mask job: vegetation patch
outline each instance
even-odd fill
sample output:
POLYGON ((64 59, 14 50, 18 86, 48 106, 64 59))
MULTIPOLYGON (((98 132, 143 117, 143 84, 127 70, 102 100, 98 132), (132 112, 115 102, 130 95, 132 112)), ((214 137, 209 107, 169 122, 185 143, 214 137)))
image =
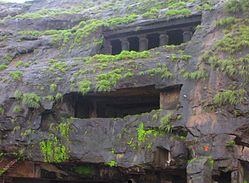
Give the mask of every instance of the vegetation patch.
POLYGON ((40 149, 44 157, 45 162, 54 163, 58 163, 63 162, 69 159, 68 151, 69 151, 67 147, 60 143, 57 137, 54 137, 48 140, 45 140, 40 142, 40 149))
POLYGON ((0 64, 0 71, 2 71, 8 68, 9 67, 5 64, 0 64))
POLYGON ((149 137, 150 136, 152 136, 157 137, 159 134, 158 130, 150 129, 145 129, 144 124, 145 123, 140 123, 137 129, 137 139, 139 143, 142 143, 146 141, 149 137))
POLYGON ((179 73, 181 73, 182 77, 186 79, 197 80, 207 78, 208 76, 207 72, 204 70, 199 70, 191 72, 190 72, 183 70, 179 73))
POLYGON ((173 115, 174 114, 170 113, 161 118, 160 122, 161 122, 159 127, 160 131, 161 131, 167 134, 172 132, 172 126, 171 122, 173 119, 173 115))
POLYGON ((97 76, 97 80, 96 87, 97 91, 102 92, 106 92, 111 90, 117 83, 122 77, 123 79, 122 71, 123 73, 123 69, 116 69, 114 70, 113 70, 107 73, 101 74, 97 76))
POLYGON ((167 64, 157 64, 157 67, 155 68, 150 69, 143 72, 138 73, 141 75, 145 75, 147 74, 151 76, 156 76, 156 75, 161 77, 163 79, 168 79, 173 77, 173 75, 170 71, 166 65, 167 64))
POLYGON ((16 81, 20 81, 21 80, 23 76, 23 72, 19 71, 11 71, 9 74, 12 79, 16 81))
POLYGON ((238 90, 225 90, 216 94, 213 101, 215 105, 221 106, 230 104, 231 105, 235 105, 239 104, 244 101, 244 98, 246 91, 242 89, 238 90))
POLYGON ((22 103, 30 108, 39 108, 40 106, 41 97, 39 96, 35 93, 24 93, 21 97, 22 103))
POLYGON ((78 84, 79 92, 83 95, 84 95, 90 91, 91 89, 91 81, 87 80, 82 80, 84 81, 80 81, 78 84))
POLYGON ((95 61, 104 63, 107 62, 123 60, 132 60, 146 58, 150 57, 151 55, 149 51, 138 52, 132 51, 122 51, 121 53, 116 55, 112 55, 98 54, 94 56, 86 58, 85 62, 86 61, 88 63, 95 61))

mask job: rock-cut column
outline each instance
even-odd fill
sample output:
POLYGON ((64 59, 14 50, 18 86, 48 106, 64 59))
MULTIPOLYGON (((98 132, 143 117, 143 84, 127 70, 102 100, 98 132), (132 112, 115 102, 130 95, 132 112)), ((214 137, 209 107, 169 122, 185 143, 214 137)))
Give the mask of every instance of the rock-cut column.
POLYGON ((107 54, 112 54, 112 45, 110 40, 106 40, 104 44, 104 52, 107 54))
POLYGON ((187 30, 183 30, 183 41, 184 43, 190 41, 193 35, 193 32, 189 29, 185 29, 187 30))
POLYGON ((130 48, 130 44, 127 38, 122 38, 120 39, 121 43, 122 50, 127 50, 127 52, 130 48))
POLYGON ((148 50, 148 40, 145 35, 143 35, 139 37, 139 51, 143 51, 148 50))
POLYGON ((160 46, 163 46, 168 44, 169 38, 167 34, 168 33, 161 33, 159 37, 160 42, 160 46))

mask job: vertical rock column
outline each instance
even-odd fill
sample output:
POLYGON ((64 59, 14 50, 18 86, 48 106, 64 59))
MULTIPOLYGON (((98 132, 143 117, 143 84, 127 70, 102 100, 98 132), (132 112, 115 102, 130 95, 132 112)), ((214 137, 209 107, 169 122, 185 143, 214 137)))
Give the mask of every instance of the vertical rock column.
POLYGON ((212 178, 212 169, 209 164, 209 159, 206 157, 198 157, 190 161, 190 162, 187 167, 187 183, 213 183, 212 178))
POLYGON ((244 172, 243 168, 240 163, 241 162, 237 161, 237 166, 235 171, 231 172, 231 183, 243 183, 244 181, 243 176, 244 178, 244 172))
POLYGON ((130 46, 129 42, 127 38, 123 38, 119 40, 121 41, 122 52, 124 50, 130 51, 129 50, 130 46))
POLYGON ((108 54, 112 54, 112 45, 110 40, 105 40, 104 47, 104 53, 108 54))
POLYGON ((184 43, 190 41, 193 35, 193 33, 190 29, 187 29, 183 30, 183 41, 184 43))
POLYGON ((167 45, 169 40, 169 38, 167 34, 168 33, 160 33, 159 40, 160 38, 160 44, 158 45, 162 46, 167 45))
POLYGON ((148 50, 148 40, 145 35, 143 35, 139 37, 139 51, 143 51, 148 50))

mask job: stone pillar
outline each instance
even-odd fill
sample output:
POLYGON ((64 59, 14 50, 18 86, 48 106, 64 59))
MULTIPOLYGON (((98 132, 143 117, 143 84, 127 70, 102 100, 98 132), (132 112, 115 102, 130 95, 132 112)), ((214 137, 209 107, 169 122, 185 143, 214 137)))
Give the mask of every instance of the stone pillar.
POLYGON ((106 40, 104 44, 104 52, 107 54, 112 54, 112 45, 110 40, 106 40))
POLYGON ((148 40, 145 35, 143 35, 139 37, 139 51, 143 51, 148 50, 148 40))
POLYGON ((183 41, 184 43, 190 41, 193 35, 193 33, 190 29, 187 29, 183 30, 183 41))
POLYGON ((210 167, 209 160, 207 157, 198 157, 190 162, 187 166, 187 183, 213 183, 212 178, 212 167, 210 167))
POLYGON ((168 44, 169 38, 167 34, 168 33, 161 33, 159 37, 160 42, 160 46, 163 46, 168 44))
POLYGON ((128 51, 130 47, 129 42, 127 39, 128 38, 123 38, 119 40, 121 41, 122 52, 124 50, 127 50, 128 51))

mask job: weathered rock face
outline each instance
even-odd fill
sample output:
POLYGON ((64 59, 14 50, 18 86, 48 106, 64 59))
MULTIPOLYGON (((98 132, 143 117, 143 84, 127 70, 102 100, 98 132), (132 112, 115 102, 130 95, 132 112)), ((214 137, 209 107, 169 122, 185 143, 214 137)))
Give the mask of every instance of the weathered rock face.
MULTIPOLYGON (((35 1, 28 4, 0 4, 0 16, 3 20, 0 25, 0 155, 0 172, 5 180, 17 182, 36 181, 41 178, 72 181, 145 182, 174 182, 203 183, 222 182, 243 183, 249 180, 246 173, 249 169, 249 161, 248 84, 248 54, 249 47, 248 33, 249 29, 246 6, 238 5, 241 10, 240 14, 225 10, 228 6, 224 1, 202 2, 196 1, 164 6, 160 0, 148 1, 84 1, 84 8, 81 1, 54 1, 35 1), (160 22, 182 20, 181 12, 178 6, 191 13, 187 17, 202 15, 201 25, 197 27, 191 40, 178 46, 163 46, 142 52, 124 52, 114 56, 101 55, 108 41, 105 36, 106 32, 119 32, 130 30, 130 35, 147 32, 144 25, 158 25, 156 34, 161 35, 160 22), (150 10, 153 3, 160 7, 153 14, 150 10), (171 16, 172 10, 180 12, 178 16, 171 16), (34 171, 29 169, 30 165, 36 167, 34 171), (42 6, 46 10, 39 10, 42 6)), ((177 27, 177 31, 190 25, 183 23, 177 27)), ((177 42, 183 38, 175 37, 173 41, 177 42)), ((174 31, 175 27, 168 27, 174 31)), ((120 48, 127 49, 127 45, 120 48)))

